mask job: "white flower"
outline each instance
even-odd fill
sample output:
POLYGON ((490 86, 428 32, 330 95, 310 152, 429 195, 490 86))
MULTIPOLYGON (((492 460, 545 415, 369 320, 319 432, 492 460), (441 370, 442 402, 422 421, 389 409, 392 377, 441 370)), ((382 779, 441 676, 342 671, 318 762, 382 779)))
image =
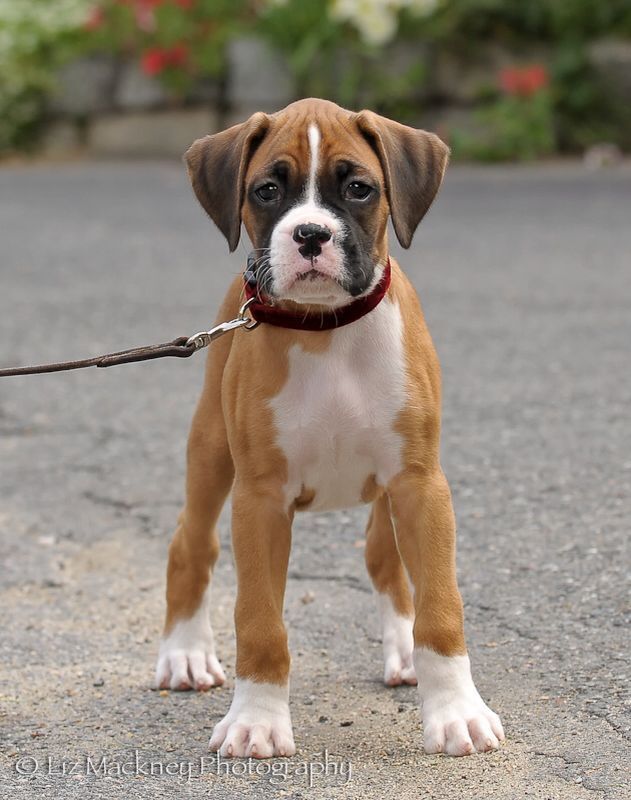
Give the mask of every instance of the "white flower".
POLYGON ((398 22, 398 13, 402 0, 333 0, 330 9, 331 18, 351 23, 358 31, 365 42, 374 45, 382 45, 392 39, 396 33, 398 22))
POLYGON ((358 0, 333 0, 330 6, 329 13, 332 18, 342 21, 348 21, 354 19, 358 9, 358 0))
POLYGON ((384 7, 374 6, 363 14, 355 19, 354 23, 363 39, 368 44, 379 46, 385 44, 395 36, 397 29, 398 22, 396 12, 384 7))
POLYGON ((439 0, 409 0, 405 4, 410 10, 411 12, 420 16, 428 16, 436 9, 439 4, 439 0))

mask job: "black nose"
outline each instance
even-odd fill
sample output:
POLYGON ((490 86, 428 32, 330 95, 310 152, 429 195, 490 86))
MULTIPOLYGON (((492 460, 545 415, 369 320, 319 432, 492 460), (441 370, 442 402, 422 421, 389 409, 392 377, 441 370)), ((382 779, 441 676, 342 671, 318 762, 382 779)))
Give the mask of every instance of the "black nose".
POLYGON ((321 254, 321 245, 325 243, 331 239, 332 235, 331 231, 327 228, 313 223, 298 225, 293 231, 293 239, 300 244, 299 251, 305 258, 310 258, 321 254))

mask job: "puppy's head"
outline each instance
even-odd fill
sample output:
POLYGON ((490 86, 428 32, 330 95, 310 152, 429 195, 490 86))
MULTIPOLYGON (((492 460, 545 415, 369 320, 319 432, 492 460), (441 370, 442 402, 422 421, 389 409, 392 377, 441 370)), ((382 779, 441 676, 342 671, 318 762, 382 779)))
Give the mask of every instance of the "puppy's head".
POLYGON ((387 219, 390 214, 396 234, 403 247, 409 247, 416 228, 430 206, 442 182, 449 150, 436 135, 393 122, 368 111, 353 113, 325 100, 302 100, 273 115, 258 113, 242 124, 195 142, 185 156, 191 181, 199 201, 227 239, 232 252, 238 245, 242 221, 254 246, 254 264, 260 289, 274 299, 336 307, 370 291, 381 277, 387 258, 387 219))

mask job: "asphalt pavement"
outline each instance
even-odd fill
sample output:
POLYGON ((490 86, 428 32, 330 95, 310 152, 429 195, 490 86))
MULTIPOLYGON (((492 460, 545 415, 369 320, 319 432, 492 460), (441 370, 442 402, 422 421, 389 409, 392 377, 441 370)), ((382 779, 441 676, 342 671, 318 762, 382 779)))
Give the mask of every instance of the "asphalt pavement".
MULTIPOLYGON (((629 533, 631 482, 631 167, 589 172, 576 163, 530 167, 450 168, 443 191, 406 254, 392 246, 419 291, 444 370, 443 463, 452 488, 459 530, 458 563, 473 670, 482 696, 503 717, 508 739, 499 752, 460 759, 424 755, 414 688, 384 688, 375 603, 363 563, 364 509, 297 517, 285 608, 293 657, 291 701, 298 754, 291 760, 217 763, 206 750, 210 731, 228 708, 234 676, 234 572, 229 549, 229 512, 221 520, 222 553, 215 582, 213 621, 228 684, 207 694, 156 692, 151 684, 162 619, 166 550, 183 497, 185 438, 203 377, 203 357, 40 377, 0 379, 0 798, 381 798, 619 800, 631 797, 629 691, 629 533)), ((167 163, 70 163, 0 168, 0 366, 85 356, 188 335, 211 324, 224 290, 246 259, 246 243, 233 256, 194 200, 182 165, 167 163)))

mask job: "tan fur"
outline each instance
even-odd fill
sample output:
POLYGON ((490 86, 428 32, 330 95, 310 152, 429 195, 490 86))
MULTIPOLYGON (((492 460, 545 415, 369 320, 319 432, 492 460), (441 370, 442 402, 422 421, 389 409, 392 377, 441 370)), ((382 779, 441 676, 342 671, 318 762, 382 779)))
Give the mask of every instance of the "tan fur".
POLYGON ((363 503, 369 503, 373 501, 383 493, 383 487, 378 484, 375 473, 370 473, 366 479, 362 488, 360 496, 363 503))
MULTIPOLYGON (((204 387, 193 420, 188 440, 187 465, 186 504, 180 516, 177 530, 170 545, 167 574, 167 610, 165 626, 165 636, 177 620, 189 617, 197 610, 210 578, 210 574, 219 554, 219 544, 215 525, 233 481, 233 464, 226 436, 224 417, 221 411, 221 392, 222 376, 231 345, 232 333, 216 341, 209 352, 204 387)), ((218 312, 218 321, 231 318, 238 307, 242 281, 235 282, 218 312)))
POLYGON ((407 364, 409 402, 400 416, 397 426, 405 441, 403 472, 390 483, 388 494, 400 553, 414 587, 416 616, 414 630, 415 646, 427 645, 442 655, 456 655, 466 652, 464 636, 462 602, 457 586, 455 556, 455 522, 449 488, 440 465, 439 454, 441 394, 439 362, 415 291, 406 276, 397 268, 397 280, 393 285, 393 293, 400 306, 404 322, 404 342, 407 364))
POLYGON ((413 617, 414 607, 405 570, 398 551, 397 543, 390 513, 388 495, 382 494, 373 504, 366 533, 366 543, 365 556, 366 566, 376 591, 389 596, 396 612, 402 616, 413 617))
MULTIPOLYGON (((210 349, 203 392, 193 422, 189 442, 186 504, 169 553, 166 631, 179 619, 190 617, 199 604, 217 556, 218 544, 214 526, 228 491, 233 488, 233 545, 238 584, 235 618, 237 633, 237 677, 283 684, 288 678, 289 656, 282 612, 293 515, 313 502, 314 491, 306 486, 287 508, 284 490, 289 467, 278 445, 269 401, 279 393, 288 378, 288 349, 297 342, 308 352, 325 353, 331 334, 303 332, 262 325, 251 332, 240 331, 220 339, 210 349)), ((414 289, 394 261, 390 294, 399 304, 404 322, 409 402, 396 423, 404 442, 404 468, 387 487, 378 487, 374 475, 366 475, 362 499, 374 502, 367 534, 366 564, 377 591, 388 593, 398 613, 410 616, 413 610, 405 569, 415 589, 415 642, 447 655, 464 652, 462 607, 455 576, 454 522, 449 490, 439 465, 440 381, 438 362, 414 289)), ((343 110, 322 101, 303 101, 268 119, 257 114, 256 129, 274 132, 257 143, 249 163, 238 168, 246 183, 281 151, 288 156, 299 173, 308 164, 305 133, 307 121, 317 120, 322 133, 322 160, 341 154, 363 163, 384 185, 384 164, 343 110), (336 135, 326 135, 332 125, 336 135)), ((386 229, 389 208, 385 196, 374 220, 375 256, 384 259, 388 252, 386 229)), ((231 319, 240 305, 241 279, 234 281, 218 318, 231 319)), ((246 200, 239 212, 253 242, 257 242, 257 220, 246 200)), ((205 163, 203 147, 198 143, 189 151, 189 167, 193 172, 205 163)), ((209 203, 206 182, 192 175, 197 190, 209 203)), ((234 219, 221 219, 235 245, 234 219)), ((253 148, 251 130, 234 132, 253 148)), ((382 135, 386 147, 395 134, 388 130, 382 135)), ((380 120, 373 115, 363 121, 374 127, 380 120)), ((400 221, 410 239, 410 221, 400 221)))

